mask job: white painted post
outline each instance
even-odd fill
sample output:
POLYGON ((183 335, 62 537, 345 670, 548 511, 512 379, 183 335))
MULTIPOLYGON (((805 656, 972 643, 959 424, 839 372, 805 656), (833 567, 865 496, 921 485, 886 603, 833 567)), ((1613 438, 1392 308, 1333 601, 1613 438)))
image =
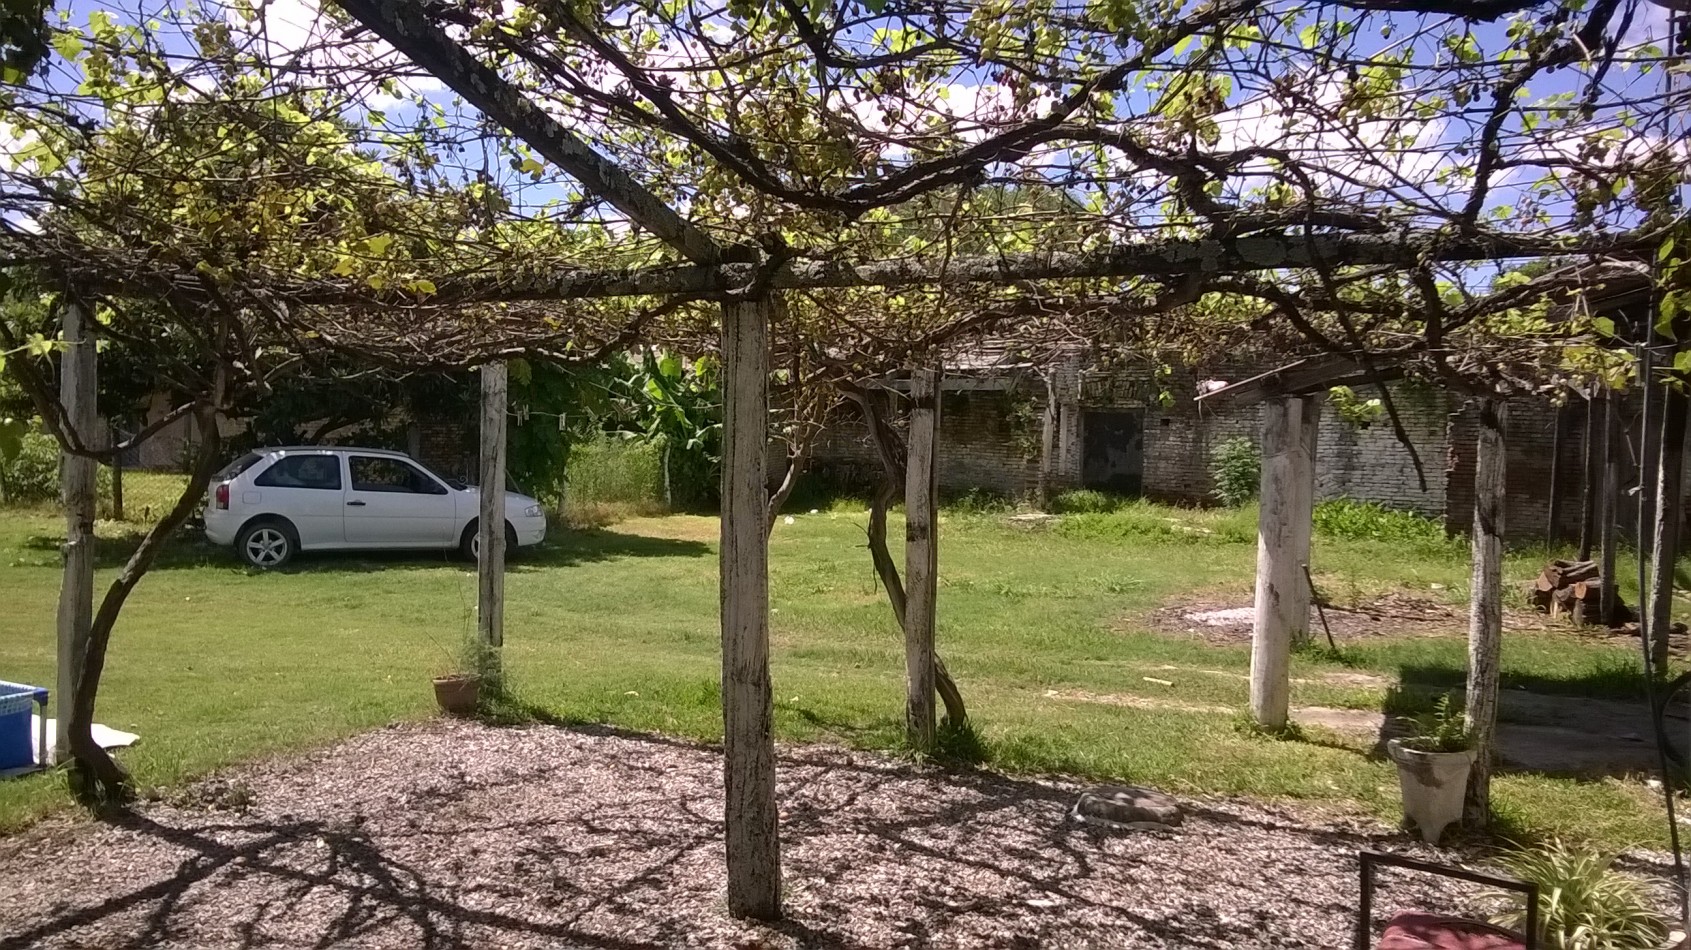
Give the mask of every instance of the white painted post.
POLYGON ((1259 497, 1259 536, 1251 665, 1250 714, 1259 726, 1273 730, 1284 728, 1288 721, 1290 645, 1294 619, 1293 604, 1306 585, 1293 546, 1296 531, 1292 525, 1300 467, 1296 460, 1301 433, 1300 400, 1281 397, 1264 402, 1261 444, 1262 469, 1259 497))
POLYGON ((768 440, 768 325, 777 308, 773 301, 731 301, 722 305, 723 423, 720 571, 725 778, 725 831, 728 911, 737 916, 771 920, 780 917, 780 860, 775 785, 771 683, 769 672, 766 455, 768 440))
POLYGON ((1048 369, 1045 379, 1045 405, 1042 417, 1041 442, 1037 491, 1040 510, 1049 510, 1054 493, 1054 484, 1058 431, 1058 406, 1056 385, 1051 377, 1052 370, 1048 369))
MULTIPOLYGON (((58 637, 55 748, 57 762, 68 761, 70 713, 80 692, 80 677, 93 615, 97 462, 90 458, 61 452, 61 494, 66 520, 66 539, 63 549, 64 570, 57 616, 58 637)), ((97 409, 97 363, 95 342, 88 332, 88 315, 80 303, 67 301, 62 310, 63 337, 67 348, 61 359, 60 399, 65 411, 65 423, 84 446, 96 445, 97 409)))
POLYGON ((506 525, 505 473, 507 430, 508 377, 506 364, 500 362, 486 364, 480 369, 481 396, 479 463, 480 473, 478 531, 478 637, 482 650, 481 662, 492 664, 497 662, 503 643, 503 614, 506 549, 506 525))
POLYGON ((1502 637, 1502 567, 1506 489, 1505 469, 1506 461, 1505 439, 1506 407, 1499 400, 1480 399, 1475 478, 1468 672, 1466 687, 1466 720, 1475 752, 1464 809, 1464 825, 1472 829, 1484 829, 1489 817, 1489 790, 1497 713, 1502 637))
POLYGON ((912 373, 905 500, 906 512, 906 577, 905 645, 907 680, 907 738, 914 748, 930 752, 935 746, 935 634, 937 587, 937 451, 940 412, 941 370, 920 368, 912 373))
POLYGON ((1296 468, 1293 481, 1294 495, 1288 515, 1291 536, 1288 554, 1297 564, 1297 582, 1289 604, 1290 636, 1293 642, 1305 641, 1310 635, 1310 611, 1313 594, 1305 569, 1310 564, 1313 524, 1313 511, 1316 500, 1316 469, 1321 402, 1317 396, 1302 396, 1295 400, 1298 419, 1297 438, 1293 459, 1296 468))

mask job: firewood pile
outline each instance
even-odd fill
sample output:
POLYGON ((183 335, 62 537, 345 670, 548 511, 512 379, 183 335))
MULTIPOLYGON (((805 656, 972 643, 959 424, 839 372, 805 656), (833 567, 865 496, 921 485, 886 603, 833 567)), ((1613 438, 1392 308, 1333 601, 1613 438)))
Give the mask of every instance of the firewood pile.
POLYGON ((1592 561, 1552 560, 1528 588, 1529 598, 1536 608, 1553 616, 1571 616, 1577 623, 1615 628, 1635 620, 1633 611, 1622 601, 1617 590, 1614 595, 1610 617, 1602 617, 1602 602, 1605 586, 1613 582, 1601 576, 1599 563, 1592 561))

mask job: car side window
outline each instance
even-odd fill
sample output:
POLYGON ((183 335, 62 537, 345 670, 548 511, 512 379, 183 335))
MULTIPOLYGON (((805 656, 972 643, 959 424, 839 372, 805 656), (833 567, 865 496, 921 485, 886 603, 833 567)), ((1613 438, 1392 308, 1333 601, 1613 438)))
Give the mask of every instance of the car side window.
POLYGON ((292 455, 282 458, 259 475, 253 483, 260 487, 281 487, 339 491, 342 486, 341 474, 338 459, 330 455, 292 455))
POLYGON ((446 489, 405 461, 393 458, 361 456, 349 457, 352 485, 354 491, 427 494, 446 494, 446 489))

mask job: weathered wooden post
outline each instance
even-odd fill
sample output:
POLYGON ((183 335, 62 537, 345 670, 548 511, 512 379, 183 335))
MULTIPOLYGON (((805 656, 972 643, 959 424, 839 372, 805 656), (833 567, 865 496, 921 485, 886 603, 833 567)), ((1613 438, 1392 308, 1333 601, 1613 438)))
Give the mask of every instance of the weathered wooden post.
POLYGON ((478 664, 478 672, 497 677, 501 671, 500 652, 503 645, 504 589, 506 554, 506 523, 505 472, 507 433, 508 374, 506 363, 484 364, 480 370, 481 391, 479 452, 478 579, 478 664))
POLYGON ((1296 399, 1297 441, 1293 454, 1294 471, 1293 484, 1294 493, 1287 517, 1291 534, 1288 555, 1297 565, 1297 579, 1288 612, 1291 620, 1290 638, 1293 643, 1307 640, 1310 629, 1310 609, 1314 593, 1311 587, 1312 572, 1308 571, 1312 547, 1313 513, 1316 497, 1316 471, 1320 402, 1317 396, 1303 396, 1296 399))
POLYGON ((1646 616, 1653 667, 1658 671, 1665 671, 1668 663, 1674 569, 1677 561, 1682 510, 1682 486, 1687 420, 1687 398, 1684 392, 1671 384, 1664 387, 1660 437, 1655 441, 1660 450, 1657 471, 1649 591, 1640 595, 1646 598, 1641 615, 1646 616))
POLYGON ((1548 487, 1549 495, 1546 516, 1545 542, 1549 547, 1554 548, 1560 536, 1560 525, 1562 518, 1562 470, 1561 457, 1570 419, 1566 403, 1556 405, 1554 417, 1548 487))
MULTIPOLYGON (((70 713, 79 697, 83 656, 86 651, 93 614, 97 461, 85 456, 61 452, 61 496, 66 520, 66 539, 63 549, 64 570, 57 617, 58 634, 55 751, 56 761, 67 761, 70 754, 70 713)), ((61 360, 60 395, 70 436, 84 446, 94 445, 97 422, 97 356, 86 310, 81 303, 67 299, 62 309, 63 340, 66 347, 61 360)))
POLYGON ((942 370, 919 369, 912 372, 905 499, 906 513, 906 576, 905 645, 907 682, 907 738, 914 748, 931 752, 936 742, 935 701, 935 638, 937 581, 937 456, 942 370))
POLYGON ((731 914, 773 920, 780 916, 780 872, 773 741, 772 687, 769 675, 766 456, 768 440, 768 327, 777 309, 771 300, 728 301, 722 305, 723 414, 722 503, 720 562, 722 645, 722 701, 724 721, 727 902, 731 914))
POLYGON ((1489 820, 1489 786, 1494 748, 1502 640, 1502 568, 1506 490, 1506 406, 1496 398, 1480 399, 1474 491, 1474 519, 1471 543, 1472 559, 1471 594, 1465 716, 1475 755, 1464 808, 1464 825, 1482 830, 1489 820))
POLYGON ((1597 542, 1601 503, 1604 465, 1603 440, 1605 420, 1600 398, 1595 388, 1586 396, 1584 437, 1582 447, 1583 452, 1580 532, 1576 560, 1589 561, 1597 542))
POLYGON ((1603 582, 1600 592, 1600 623, 1606 626, 1614 621, 1619 591, 1618 576, 1616 567, 1620 445, 1622 441, 1618 428, 1617 398, 1613 393, 1603 395, 1602 469, 1597 510, 1597 542, 1599 547, 1600 575, 1603 582))
POLYGON ((1288 722, 1290 645, 1298 593, 1307 586, 1301 575, 1301 563, 1292 549, 1296 534, 1291 522, 1297 501, 1297 482, 1302 469, 1297 460, 1301 438, 1301 401, 1282 396, 1264 401, 1261 443, 1261 477, 1259 497, 1259 534, 1251 663, 1250 714, 1259 726, 1272 730, 1283 729, 1288 722))
POLYGON ((1057 449, 1059 411, 1056 384, 1052 377, 1052 372, 1048 367, 1044 380, 1046 396, 1041 429, 1041 449, 1037 490, 1040 510, 1049 510, 1054 494, 1054 478, 1057 461, 1055 457, 1057 449))
MULTIPOLYGON (((112 519, 118 521, 126 520, 124 493, 124 469, 121 453, 114 453, 111 460, 112 519)), ((118 433, 108 425, 105 427, 106 439, 105 446, 110 447, 121 443, 118 433)))

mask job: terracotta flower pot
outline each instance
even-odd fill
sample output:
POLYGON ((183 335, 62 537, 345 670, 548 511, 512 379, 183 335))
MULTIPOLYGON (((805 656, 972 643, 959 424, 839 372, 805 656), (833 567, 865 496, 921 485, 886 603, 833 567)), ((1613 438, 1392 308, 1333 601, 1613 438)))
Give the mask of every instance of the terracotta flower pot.
POLYGON ((450 715, 459 716, 471 716, 477 711, 479 699, 480 677, 474 674, 450 674, 434 678, 433 685, 436 700, 441 709, 450 715))
POLYGON ((1387 752, 1398 768, 1405 817, 1416 826, 1425 842, 1436 845, 1446 827, 1461 820, 1467 783, 1475 755, 1473 749, 1454 752, 1425 752, 1405 746, 1402 741, 1393 739, 1387 743, 1387 752))

